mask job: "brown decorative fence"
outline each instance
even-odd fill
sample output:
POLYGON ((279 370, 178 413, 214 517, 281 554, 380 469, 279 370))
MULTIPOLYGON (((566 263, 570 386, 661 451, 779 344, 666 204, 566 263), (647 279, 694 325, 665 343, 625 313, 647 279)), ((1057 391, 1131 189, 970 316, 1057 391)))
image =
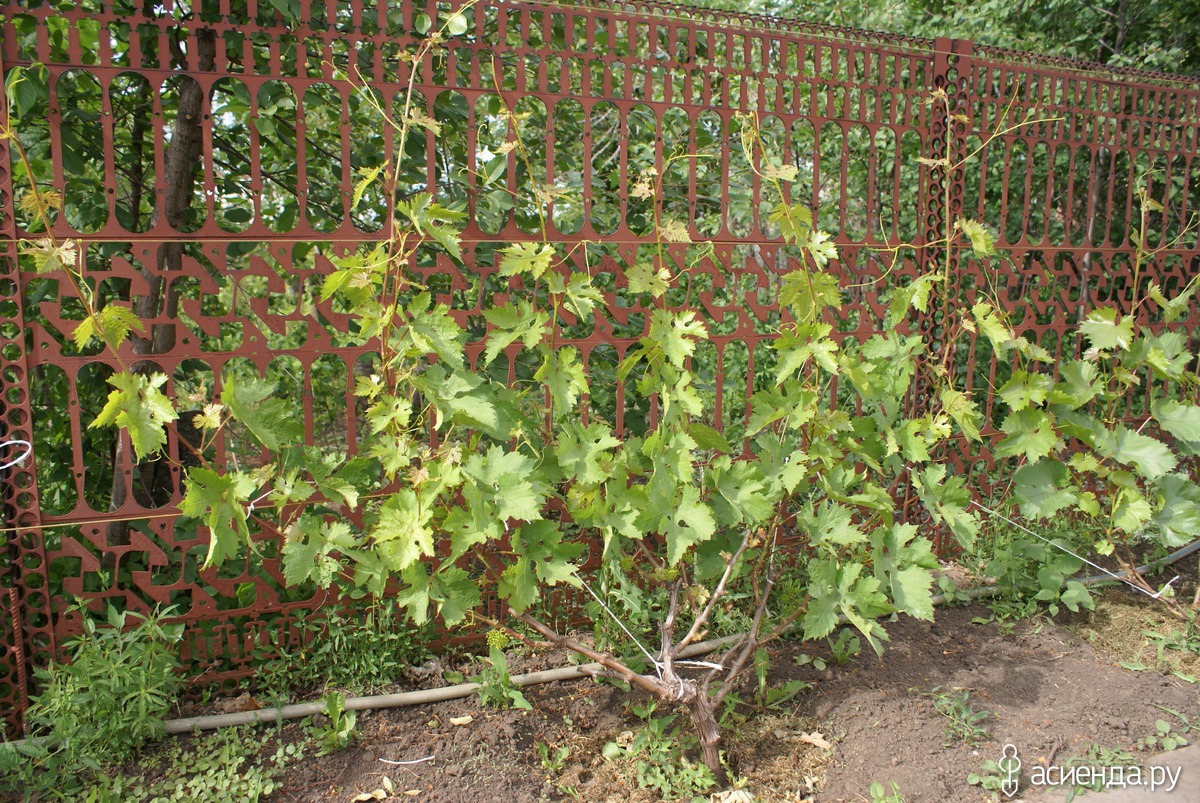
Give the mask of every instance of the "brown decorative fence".
MULTIPOLYGON (((779 321, 778 277, 794 258, 767 219, 767 199, 742 150, 735 113, 756 112, 763 138, 798 175, 787 189, 836 237, 842 256, 834 268, 860 288, 839 332, 860 339, 879 330, 891 288, 920 272, 918 247, 943 236, 948 219, 976 217, 997 233, 1001 256, 986 268, 959 255, 954 297, 969 305, 986 282, 1010 305, 1020 332, 1060 354, 1065 330, 1092 303, 1118 303, 1128 289, 1138 179, 1144 175, 1165 212, 1153 216, 1148 242, 1163 246, 1146 275, 1176 290, 1200 268, 1195 232, 1178 237, 1200 205, 1200 85, 1181 78, 1004 51, 953 39, 926 40, 652 3, 485 2, 464 11, 468 29, 422 60, 409 59, 445 3, 239 0, 4 3, 0 69, 27 68, 8 108, 27 156, 0 140, 0 437, 32 442, 33 457, 3 472, 4 531, 0 702, 11 730, 18 730, 32 668, 45 665, 80 624, 70 599, 143 611, 170 604, 187 624, 183 657, 204 682, 246 676, 253 651, 294 638, 295 614, 327 601, 310 589, 284 587, 273 539, 262 538, 262 557, 202 572, 206 533, 179 515, 179 462, 136 463, 110 430, 88 428, 105 399, 115 358, 70 339, 83 310, 66 281, 32 272, 17 253, 21 238, 43 236, 25 204, 31 180, 64 196, 52 233, 78 243, 78 265, 102 299, 133 303, 147 334, 124 347, 123 360, 165 372, 177 397, 201 405, 233 370, 277 380, 312 446, 343 454, 361 445, 353 385, 356 371, 369 370, 371 352, 344 346, 345 312, 316 295, 331 258, 379 239, 381 196, 350 209, 360 171, 384 165, 397 145, 379 110, 393 110, 412 76, 418 105, 432 123, 408 143, 398 185, 468 211, 462 265, 432 251, 417 257, 425 282, 483 337, 482 313, 507 292, 493 259, 498 243, 546 238, 572 267, 604 277, 608 308, 562 333, 581 350, 594 383, 590 410, 629 432, 643 426, 647 410, 615 377, 615 364, 644 331, 644 309, 624 273, 659 258, 649 203, 629 191, 643 170, 662 177, 664 214, 685 224, 695 244, 670 244, 660 256, 679 277, 666 301, 696 309, 713 334, 696 357, 720 425, 737 435, 750 393, 769 377, 769 340, 779 321), (953 171, 918 159, 947 154, 967 162, 953 171), (946 91, 950 112, 931 96, 946 91)), ((991 390, 1006 370, 980 341, 960 366, 996 433, 991 390)), ((217 462, 246 458, 233 431, 213 447, 217 462)), ((510 381, 529 375, 530 365, 500 359, 510 381)), ((990 459, 960 461, 986 484, 990 459)), ((943 309, 922 322, 936 335, 943 309)), ((187 458, 172 434, 170 455, 187 458)))

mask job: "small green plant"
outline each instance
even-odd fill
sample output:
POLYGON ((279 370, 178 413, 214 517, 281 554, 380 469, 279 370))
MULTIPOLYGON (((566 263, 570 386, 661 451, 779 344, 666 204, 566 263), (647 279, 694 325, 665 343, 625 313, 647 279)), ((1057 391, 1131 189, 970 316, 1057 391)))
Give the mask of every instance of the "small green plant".
POLYGON ((1149 629, 1142 632, 1156 649, 1157 659, 1160 665, 1172 665, 1176 663, 1173 656, 1167 654, 1172 652, 1192 656, 1200 656, 1200 634, 1190 622, 1188 627, 1170 629, 1165 632, 1155 629, 1149 629))
POLYGON ((172 649, 182 634, 182 625, 162 623, 171 609, 145 617, 131 612, 120 612, 110 607, 104 620, 98 624, 83 608, 83 633, 67 646, 70 662, 36 670, 42 692, 33 698, 25 718, 35 739, 17 747, 5 743, 0 750, 0 784, 11 783, 16 790, 37 796, 39 792, 67 794, 77 790, 105 766, 126 760, 138 747, 162 736, 164 720, 179 691, 178 660, 172 649), (135 619, 140 619, 134 628, 126 629, 135 619))
POLYGON ((946 746, 957 743, 962 743, 972 746, 976 746, 990 738, 988 731, 979 724, 989 717, 988 711, 977 711, 970 705, 969 690, 961 690, 961 693, 944 690, 938 685, 926 694, 932 699, 936 709, 946 720, 946 746))
POLYGON ((187 747, 178 740, 167 741, 161 749, 143 759, 132 773, 101 779, 80 798, 91 803, 166 803, 176 801, 195 803, 255 803, 279 790, 281 776, 288 766, 304 758, 303 745, 278 743, 273 753, 267 748, 272 734, 253 727, 224 729, 204 736, 187 747))
POLYGON ((890 784, 890 792, 881 782, 872 782, 869 789, 872 803, 904 803, 904 798, 899 789, 899 785, 893 781, 888 784, 890 784))
POLYGON ((1161 718, 1156 720, 1154 733, 1138 740, 1137 746, 1138 750, 1154 750, 1171 751, 1188 744, 1188 740, 1181 734, 1173 730, 1171 724, 1161 718))
POLYGON ((319 746, 319 755, 328 755, 341 750, 348 746, 357 737, 356 724, 357 713, 353 711, 346 711, 344 694, 332 690, 325 696, 323 712, 326 721, 321 724, 311 724, 311 735, 319 746))
POLYGON ((755 654, 755 671, 757 682, 757 703, 759 707, 768 709, 778 708, 801 692, 811 687, 811 684, 796 680, 786 681, 782 686, 772 687, 767 684, 770 664, 769 654, 765 649, 759 648, 755 654))
POLYGON ((945 574, 941 574, 936 577, 936 583, 938 591, 943 597, 945 605, 952 606, 966 603, 971 599, 966 593, 959 589, 954 580, 945 574))
POLYGON ((478 679, 479 687, 477 691, 481 704, 505 708, 509 707, 530 711, 532 707, 519 689, 513 685, 510 677, 504 652, 496 646, 492 646, 484 667, 478 679))
POLYGON ((387 600, 340 612, 335 609, 322 618, 310 617, 302 609, 296 612, 299 640, 297 645, 289 648, 277 643, 257 651, 259 662, 254 681, 261 699, 285 701, 327 687, 340 688, 353 693, 374 692, 395 684, 408 666, 419 664, 429 656, 427 631, 406 621, 394 600, 387 600))
POLYGON ((656 706, 653 700, 643 705, 632 705, 631 710, 645 723, 636 734, 626 731, 603 747, 602 756, 607 760, 628 762, 633 765, 636 782, 640 788, 658 792, 663 800, 689 799, 704 794, 716 785, 716 779, 706 765, 689 760, 683 752, 690 738, 675 723, 677 715, 654 717, 656 706))
POLYGON ((543 769, 556 775, 562 772, 570 755, 570 746, 564 745, 553 748, 548 742, 537 742, 536 748, 543 769))
POLYGON ((966 780, 970 785, 977 786, 989 793, 989 799, 994 802, 999 801, 1004 788, 1004 782, 1008 776, 1005 768, 1000 761, 988 760, 983 762, 979 771, 969 773, 966 780))
POLYGON ((837 666, 842 666, 848 663, 861 653, 861 641, 851 628, 844 628, 838 632, 837 640, 827 639, 833 660, 837 666))
POLYGON ((1003 635, 1011 634, 1016 620, 1026 619, 1041 613, 1056 615, 1064 608, 1073 612, 1094 609, 1094 600, 1084 584, 1071 578, 1086 564, 1077 555, 1086 553, 1094 539, 1082 537, 1075 523, 1052 523, 1048 525, 1047 542, 1030 536, 1007 524, 995 524, 986 529, 986 535, 977 540, 974 552, 982 575, 995 580, 997 593, 985 601, 1003 635))
MULTIPOLYGON (((1085 755, 1072 757, 1064 762, 1064 766, 1070 768, 1084 766, 1109 768, 1119 766, 1136 766, 1141 764, 1133 754, 1120 748, 1114 748, 1092 743, 1085 755)), ((1104 791, 1104 775, 1100 773, 1094 773, 1092 782, 1086 785, 1076 784, 1067 793, 1064 803, 1069 803, 1086 791, 1104 791)))
POLYGON ((796 656, 794 660, 798 667, 811 666, 818 671, 824 671, 827 667, 825 660, 819 657, 814 657, 803 653, 796 656))

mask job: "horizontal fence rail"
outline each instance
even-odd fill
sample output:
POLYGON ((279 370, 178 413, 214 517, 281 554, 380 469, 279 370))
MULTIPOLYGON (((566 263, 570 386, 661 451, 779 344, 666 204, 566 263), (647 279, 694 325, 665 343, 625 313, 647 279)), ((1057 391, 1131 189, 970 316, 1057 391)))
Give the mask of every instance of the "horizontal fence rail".
MULTIPOLYGON (((694 309, 712 333, 695 358, 722 430, 740 436, 751 393, 772 383, 770 340, 780 324, 779 277, 800 258, 767 217, 772 203, 742 148, 739 114, 755 114, 766 147, 796 172, 785 191, 834 236, 842 255, 833 265, 854 302, 835 324, 840 336, 862 340, 880 331, 892 289, 922 272, 925 251, 959 217, 976 218, 997 234, 998 260, 988 266, 956 254, 954 298, 969 307, 985 286, 1007 303, 1018 332, 1061 356, 1075 347, 1063 334, 1093 304, 1118 304, 1129 291, 1139 180, 1163 206, 1146 238, 1157 251, 1145 277, 1177 291, 1200 269, 1195 230, 1183 232, 1200 207, 1200 86, 1187 79, 999 50, 950 39, 927 40, 653 3, 560 4, 507 0, 466 8, 467 29, 421 60, 413 57, 444 4, 298 0, 298 19, 285 19, 265 0, 143 4, 86 0, 73 5, 7 2, 0 31, 0 69, 27 71, 10 107, 27 159, 0 141, 0 434, 34 443, 33 458, 3 474, 8 597, 0 595, 0 703, 14 729, 24 706, 27 670, 48 663, 80 625, 69 597, 145 612, 167 605, 187 624, 183 658, 203 681, 232 681, 297 636, 297 616, 334 600, 282 582, 276 536, 259 534, 262 556, 202 572, 207 533, 177 510, 193 443, 169 442, 170 459, 138 463, 112 429, 89 429, 108 393, 115 357, 71 341, 83 309, 64 280, 32 271, 17 252, 20 239, 43 236, 29 199, 31 181, 63 195, 51 232, 78 245, 78 266, 103 299, 132 304, 147 333, 123 346, 122 361, 169 375, 168 393, 199 411, 232 373, 276 381, 312 447, 343 456, 363 447, 362 411, 352 393, 356 376, 372 371, 372 351, 347 345, 348 314, 318 292, 334 258, 380 242, 388 200, 373 189, 354 207, 354 188, 365 171, 386 167, 400 145, 386 118, 400 115, 410 84, 421 124, 405 142, 399 193, 433 192, 440 204, 467 212, 461 263, 431 248, 419 252, 415 270, 472 333, 471 359, 482 351, 485 311, 503 303, 510 288, 495 266, 498 246, 516 241, 550 241, 569 268, 599 276, 606 306, 562 331, 562 342, 578 348, 594 387, 587 412, 635 435, 647 425, 648 405, 616 378, 616 365, 647 328, 646 306, 627 284, 630 272, 666 269, 675 279, 666 304, 694 309), (647 175, 662 181, 662 213, 693 241, 659 245, 653 206, 635 190, 647 175)), ((993 439, 999 425, 992 392, 1009 368, 980 340, 956 370, 982 406, 993 439)), ((259 459, 236 430, 220 437, 208 456, 219 463, 259 459)), ((529 378, 535 367, 513 351, 489 368, 514 384, 529 378)), ((985 488, 994 462, 986 455, 958 461, 985 488)), ((937 309, 921 325, 939 332, 937 309)))

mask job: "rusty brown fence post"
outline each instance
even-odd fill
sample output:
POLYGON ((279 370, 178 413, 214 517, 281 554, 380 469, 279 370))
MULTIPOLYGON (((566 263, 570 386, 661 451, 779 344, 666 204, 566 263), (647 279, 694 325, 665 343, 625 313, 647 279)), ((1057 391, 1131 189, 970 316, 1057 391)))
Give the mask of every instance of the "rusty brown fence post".
MULTIPOLYGON (((4 590, 0 600, 3 616, 0 632, 0 703, 9 733, 20 732, 27 694, 27 662, 43 666, 53 654, 55 640, 50 626, 48 582, 32 453, 23 462, 0 471, 0 503, 6 549, 0 555, 0 585, 4 590)), ((14 204, 12 164, 16 157, 10 142, 0 140, 0 441, 33 441, 26 352, 26 332, 22 310, 14 204)), ((0 452, 0 465, 21 454, 19 447, 0 452)), ((0 119, 8 120, 7 95, 0 91, 0 119)), ((4 75, 4 64, 0 59, 0 75, 4 75)))

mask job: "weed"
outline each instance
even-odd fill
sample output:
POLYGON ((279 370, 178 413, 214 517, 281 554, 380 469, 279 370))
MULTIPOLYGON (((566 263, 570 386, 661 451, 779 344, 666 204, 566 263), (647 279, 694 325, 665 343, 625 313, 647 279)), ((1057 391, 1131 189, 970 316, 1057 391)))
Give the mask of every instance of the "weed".
POLYGON ((485 659, 485 665, 477 681, 479 684, 478 695, 482 704, 505 708, 509 707, 530 711, 532 707, 519 689, 512 684, 504 652, 493 645, 490 649, 489 659, 485 659))
POLYGON ((427 632, 405 623, 393 600, 372 603, 360 610, 343 613, 332 611, 322 620, 306 617, 304 611, 297 611, 299 643, 293 650, 277 643, 258 651, 256 656, 261 662, 256 672, 255 683, 264 699, 288 700, 293 694, 329 687, 340 688, 354 693, 375 691, 393 685, 407 666, 418 664, 429 656, 427 632))
MULTIPOLYGON (((1064 763, 1064 767, 1078 767, 1082 766, 1099 767, 1134 766, 1139 765, 1137 758, 1132 754, 1122 749, 1093 744, 1089 748, 1086 754, 1081 757, 1071 757, 1064 763)), ((1104 775, 1100 773, 1095 773, 1091 784, 1087 785, 1076 784, 1068 793, 1065 799, 1065 803, 1071 803, 1077 796, 1086 791, 1104 791, 1104 775)))
POLYGON ((1174 731, 1170 723, 1161 718, 1156 720, 1154 734, 1138 739, 1137 750, 1155 750, 1170 751, 1188 744, 1188 740, 1181 733, 1174 731))
POLYGON ((890 782, 890 792, 885 788, 881 782, 872 782, 869 789, 871 796, 872 803, 904 803, 904 798, 899 789, 899 786, 895 781, 890 782))
POLYGON ((536 747, 541 763, 542 768, 548 772, 558 774, 564 770, 567 760, 570 756, 570 747, 565 745, 553 749, 547 742, 538 742, 536 747))
POLYGON ((629 732, 622 733, 616 741, 608 742, 602 750, 603 758, 610 760, 624 760, 633 764, 637 783, 640 788, 658 792, 663 799, 691 798, 705 793, 717 784, 711 770, 703 764, 690 761, 683 753, 683 746, 687 738, 674 723, 677 715, 654 717, 655 703, 651 701, 642 706, 632 705, 633 712, 645 723, 636 735, 629 732))
MULTIPOLYGON (((1019 770, 1019 763, 1016 759, 1006 757, 999 762, 992 760, 984 761, 979 771, 969 773, 966 780, 970 785, 977 786, 989 793, 989 799, 994 803, 1000 800, 1005 788, 1005 782, 1016 778, 1015 772, 1019 770)), ((1010 786, 1009 792, 1013 791, 1010 786)))
POLYGON ((1045 534, 1050 542, 1034 539, 1008 526, 989 527, 990 535, 982 537, 976 542, 975 553, 982 575, 995 579, 999 593, 986 601, 1003 635, 1012 634, 1012 620, 1025 619, 1043 612, 1055 615, 1064 608, 1074 612, 1094 609, 1094 600, 1083 584, 1070 578, 1083 567, 1084 562, 1070 553, 1081 554, 1089 548, 1093 540, 1075 530, 1076 524, 1053 525, 1045 534))
POLYGON ((344 749, 358 736, 355 727, 357 715, 355 711, 345 711, 345 696, 339 692, 331 691, 325 696, 323 713, 327 721, 319 725, 314 723, 310 725, 310 734, 319 746, 319 755, 327 755, 344 749))
POLYGON ((926 694, 932 699, 936 709, 946 720, 946 746, 956 743, 962 743, 972 746, 976 746, 990 738, 988 731, 979 724, 988 718, 989 711, 977 711, 970 705, 969 691, 963 689, 960 694, 944 690, 938 685, 926 694))
POLYGON ((859 638, 851 628, 844 628, 839 632, 836 640, 827 639, 833 660, 837 666, 843 666, 858 656, 861 651, 861 643, 859 638))
POLYGON ((758 706, 767 709, 778 708, 804 690, 811 688, 811 684, 796 680, 788 681, 779 687, 770 687, 767 683, 770 664, 769 652, 760 647, 755 653, 755 671, 757 682, 757 693, 756 697, 758 706))
POLYGON ((1164 632, 1154 629, 1144 630, 1143 634, 1156 649, 1157 659, 1160 665, 1174 666, 1175 662, 1166 653, 1171 652, 1183 653, 1188 656, 1200 656, 1200 633, 1196 633, 1190 625, 1182 629, 1174 629, 1164 632))
POLYGON ((161 620, 170 610, 146 617, 131 612, 121 613, 110 607, 105 620, 98 625, 83 608, 83 633, 68 646, 71 662, 36 670, 42 693, 34 697, 25 718, 35 735, 46 739, 26 742, 19 748, 6 743, 0 751, 0 773, 17 788, 34 796, 39 790, 67 795, 84 785, 107 764, 124 761, 140 746, 163 735, 163 721, 178 692, 178 660, 170 648, 182 634, 182 625, 165 625, 161 620), (124 630, 133 617, 142 619, 134 628, 124 630))
POLYGON ((1172 724, 1163 718, 1156 720, 1154 733, 1139 740, 1136 747, 1140 750, 1155 750, 1170 751, 1190 744, 1185 734, 1197 729, 1197 725, 1193 724, 1187 716, 1175 710, 1156 704, 1158 708, 1180 720, 1182 724, 1182 730, 1176 730, 1172 724))
POLYGON ((142 776, 121 776, 101 780, 82 798, 90 803, 161 803, 186 800, 192 803, 236 803, 257 801, 270 795, 280 788, 280 778, 287 766, 303 758, 303 747, 297 744, 278 745, 273 753, 264 756, 270 736, 250 727, 225 729, 199 738, 189 750, 178 739, 167 742, 151 761, 144 762, 142 776), (147 784, 147 778, 152 776, 157 779, 147 784))
POLYGON ((936 579, 938 591, 943 597, 947 606, 952 606, 967 603, 971 598, 965 593, 960 590, 954 580, 944 574, 939 574, 936 579))
POLYGON ((819 657, 813 657, 806 654, 800 654, 795 657, 795 662, 797 666, 802 667, 810 665, 818 671, 824 671, 827 666, 825 660, 819 657))

